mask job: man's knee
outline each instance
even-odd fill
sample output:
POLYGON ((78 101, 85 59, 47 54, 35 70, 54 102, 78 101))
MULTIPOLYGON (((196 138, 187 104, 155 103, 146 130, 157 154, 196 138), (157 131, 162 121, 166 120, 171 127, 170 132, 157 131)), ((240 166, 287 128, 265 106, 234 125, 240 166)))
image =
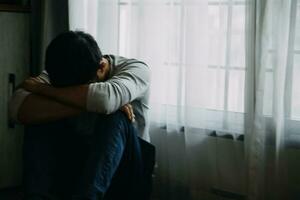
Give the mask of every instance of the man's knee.
POLYGON ((100 123, 104 125, 105 126, 112 128, 112 127, 117 128, 123 128, 121 129, 127 128, 128 125, 130 125, 130 121, 127 118, 125 114, 121 111, 117 111, 113 113, 108 115, 98 114, 96 122, 96 124, 100 124, 100 123))
POLYGON ((99 114, 97 115, 101 118, 105 118, 109 120, 116 121, 125 120, 126 118, 125 114, 121 111, 119 110, 115 112, 110 114, 99 114))

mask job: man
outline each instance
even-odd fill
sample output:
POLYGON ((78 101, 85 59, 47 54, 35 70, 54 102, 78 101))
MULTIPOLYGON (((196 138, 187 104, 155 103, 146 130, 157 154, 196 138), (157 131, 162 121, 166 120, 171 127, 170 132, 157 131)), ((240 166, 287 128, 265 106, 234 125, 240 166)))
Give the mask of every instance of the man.
MULTIPOLYGON (((73 138, 72 131, 67 134, 61 133, 55 135, 50 133, 46 134, 49 138, 45 137, 43 133, 36 133, 46 127, 50 127, 45 132, 57 132, 57 130, 68 130, 65 126, 74 128, 75 132, 91 132, 89 137, 81 137, 75 139, 74 146, 81 145, 82 138, 88 150, 79 157, 85 159, 85 164, 79 168, 82 173, 77 186, 78 190, 72 191, 74 199, 96 199, 107 193, 113 177, 124 157, 123 153, 138 152, 139 148, 132 132, 134 132, 129 122, 118 110, 123 106, 123 110, 127 112, 130 120, 134 120, 136 114, 136 122, 134 123, 141 137, 148 140, 148 122, 147 117, 150 77, 149 67, 141 61, 111 55, 103 56, 95 40, 89 35, 82 32, 75 32, 71 31, 60 35, 51 42, 47 49, 46 54, 45 68, 47 72, 43 72, 39 77, 27 79, 16 92, 11 101, 10 105, 12 118, 26 125, 35 124, 31 129, 36 134, 25 133, 25 174, 26 172, 26 158, 30 159, 35 151, 37 160, 43 160, 45 156, 38 152, 39 145, 35 150, 29 149, 41 142, 57 144, 57 137, 68 135, 63 141, 73 138), (107 115, 85 114, 86 111, 107 115), (128 147, 128 143, 132 144, 132 148, 128 147), (34 143, 35 138, 41 139, 34 143), (135 112, 130 112, 131 108, 135 112)), ((25 176, 30 188, 28 190, 41 187, 25 176)), ((38 191, 29 192, 36 193, 41 193, 40 197, 43 198, 43 192, 48 193, 49 186, 45 186, 38 191)), ((40 147, 46 150, 42 153, 53 155, 48 152, 54 145, 50 147, 40 147)), ((32 164, 27 161, 27 169, 29 172, 32 164)), ((42 164, 52 162, 50 158, 42 164)), ((137 155, 136 163, 140 162, 137 155)), ((31 161, 36 164, 36 159, 31 161)), ((70 150, 68 155, 73 154, 70 150)), ((54 152, 59 153, 55 148, 54 152)), ((76 152, 80 154, 81 150, 76 152)))

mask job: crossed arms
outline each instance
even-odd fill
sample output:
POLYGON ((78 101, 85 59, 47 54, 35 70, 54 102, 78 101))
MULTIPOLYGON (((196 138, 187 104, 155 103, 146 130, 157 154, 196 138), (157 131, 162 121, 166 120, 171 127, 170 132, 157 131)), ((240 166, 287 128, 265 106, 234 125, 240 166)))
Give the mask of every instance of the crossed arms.
POLYGON ((17 115, 17 120, 24 124, 35 124, 45 122, 53 121, 69 117, 78 115, 85 110, 86 100, 88 85, 84 85, 67 88, 55 88, 49 85, 28 79, 22 84, 22 88, 30 92, 31 92, 24 100, 20 106, 17 115))
MULTIPOLYGON (((124 111, 132 109, 128 103, 143 96, 149 85, 149 71, 148 67, 133 67, 131 72, 125 72, 113 77, 105 82, 102 82, 63 88, 55 88, 48 84, 35 78, 30 78, 23 82, 20 89, 14 95, 10 104, 10 109, 15 111, 10 113, 12 118, 24 124, 33 124, 57 120, 77 115, 82 112, 87 111, 108 114, 112 113, 121 108, 124 111), (25 90, 31 92, 29 95, 27 94, 23 101, 16 106, 15 103, 25 90)), ((134 118, 132 111, 131 114, 126 113, 130 119, 134 118)))

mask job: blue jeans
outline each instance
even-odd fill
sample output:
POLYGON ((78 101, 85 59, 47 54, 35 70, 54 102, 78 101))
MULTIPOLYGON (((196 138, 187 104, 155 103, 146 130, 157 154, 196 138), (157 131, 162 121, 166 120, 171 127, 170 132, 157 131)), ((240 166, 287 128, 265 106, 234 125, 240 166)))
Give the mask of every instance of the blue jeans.
POLYGON ((52 199, 53 193, 59 196, 63 199, 88 199, 92 200, 101 199, 117 199, 122 196, 125 199, 138 199, 138 192, 135 191, 142 180, 141 174, 142 164, 140 144, 138 139, 136 130, 123 113, 119 111, 110 115, 106 115, 91 113, 86 113, 78 117, 54 122, 26 127, 24 142, 24 187, 26 196, 30 199, 52 199))

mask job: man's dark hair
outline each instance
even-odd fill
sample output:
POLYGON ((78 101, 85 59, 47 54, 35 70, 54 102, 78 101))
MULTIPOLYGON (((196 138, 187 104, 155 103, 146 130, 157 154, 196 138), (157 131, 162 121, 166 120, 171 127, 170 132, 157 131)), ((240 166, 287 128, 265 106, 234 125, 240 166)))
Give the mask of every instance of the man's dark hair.
POLYGON ((94 38, 90 35, 86 33, 78 31, 69 31, 59 35, 51 42, 47 48, 46 53, 45 64, 45 68, 49 75, 50 80, 52 85, 56 87, 63 87, 67 86, 84 84, 96 78, 96 73, 99 68, 100 64, 100 60, 102 59, 102 54, 94 38))

